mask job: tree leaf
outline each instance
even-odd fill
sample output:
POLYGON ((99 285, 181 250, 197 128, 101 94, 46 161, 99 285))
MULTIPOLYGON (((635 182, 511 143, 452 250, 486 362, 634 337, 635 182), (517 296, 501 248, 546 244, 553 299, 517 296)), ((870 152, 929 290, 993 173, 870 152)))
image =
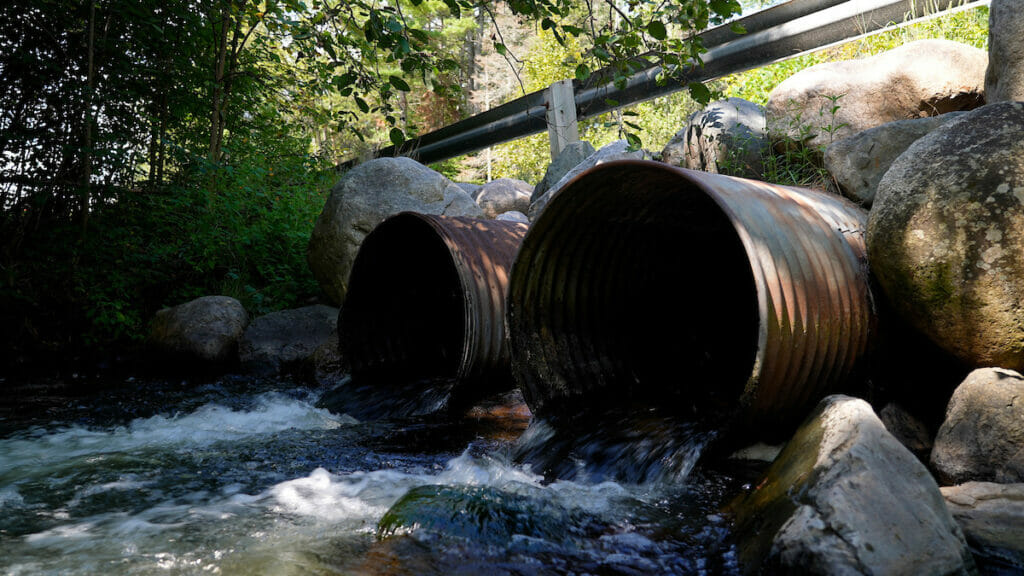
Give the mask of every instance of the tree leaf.
POLYGON ((687 85, 691 96, 694 100, 703 105, 707 105, 710 101, 711 97, 711 92, 706 85, 700 82, 692 82, 687 85))
POLYGON ((586 64, 579 64, 575 70, 575 78, 581 82, 585 82, 590 76, 591 72, 589 68, 586 64))
POLYGON ((405 92, 411 91, 411 89, 408 83, 401 77, 393 75, 389 77, 389 83, 398 90, 405 92))
POLYGON ((661 22, 657 20, 652 20, 647 27, 647 31, 650 36, 658 40, 665 40, 667 37, 667 31, 665 25, 661 22))
POLYGON ((448 7, 453 17, 457 18, 461 18, 461 10, 459 5, 456 0, 444 0, 444 2, 448 7))
POLYGON ((390 130, 389 135, 390 140, 396 147, 400 146, 404 143, 405 139, 405 134, 399 127, 395 127, 390 130))
POLYGON ((364 99, 358 96, 353 96, 353 100, 354 100, 356 104, 363 113, 369 113, 369 106, 364 99))
POLYGON ((639 136, 631 132, 626 132, 624 135, 628 145, 627 150, 632 152, 641 149, 642 145, 642 141, 639 136))

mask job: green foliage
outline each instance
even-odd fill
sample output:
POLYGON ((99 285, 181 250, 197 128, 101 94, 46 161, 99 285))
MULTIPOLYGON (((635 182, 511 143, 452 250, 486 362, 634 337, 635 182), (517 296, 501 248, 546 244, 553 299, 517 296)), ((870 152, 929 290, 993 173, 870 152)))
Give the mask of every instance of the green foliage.
POLYGON ((0 296, 14 328, 57 339, 56 344, 84 350, 140 340, 146 333, 147 323, 157 309, 204 295, 221 294, 238 298, 252 315, 295 306, 317 295, 318 288, 305 263, 305 251, 314 220, 325 200, 331 172, 314 158, 298 157, 287 161, 204 165, 177 182, 153 191, 127 191, 119 201, 94 211, 90 233, 81 240, 79 228, 72 224, 58 225, 45 232, 51 241, 29 243, 17 268, 9 269, 0 296))

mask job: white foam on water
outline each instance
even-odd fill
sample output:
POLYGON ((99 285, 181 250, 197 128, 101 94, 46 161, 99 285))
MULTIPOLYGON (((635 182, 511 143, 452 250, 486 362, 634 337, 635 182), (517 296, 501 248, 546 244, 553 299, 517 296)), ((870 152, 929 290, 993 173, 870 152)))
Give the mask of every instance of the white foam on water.
MULTIPOLYGON (((276 484, 259 494, 244 494, 238 485, 228 485, 215 492, 196 493, 185 502, 180 499, 133 513, 102 514, 80 519, 22 538, 23 546, 35 551, 8 566, 0 559, 0 572, 52 574, 85 574, 114 571, 125 573, 183 572, 269 574, 285 569, 279 562, 267 564, 266 560, 295 554, 297 565, 315 571, 328 568, 315 563, 341 542, 356 542, 355 548, 371 546, 377 523, 388 509, 411 488, 428 484, 486 486, 514 492, 542 493, 565 506, 606 513, 617 499, 629 497, 629 490, 611 482, 589 485, 565 481, 544 486, 542 477, 525 468, 487 457, 478 458, 465 453, 449 461, 442 470, 423 469, 406 472, 389 469, 335 473, 317 467, 307 475, 276 484), (40 564, 40 555, 49 558, 40 564)), ((83 493, 128 489, 136 482, 130 478, 86 488, 83 493)), ((0 545, 0 554, 10 553, 11 548, 0 545)))
MULTIPOLYGON (((272 573, 283 569, 280 563, 266 563, 266 559, 295 556, 293 564, 315 572, 331 567, 318 559, 345 545, 363 551, 371 545, 378 521, 409 489, 426 484, 480 486, 549 497, 559 504, 601 514, 614 513, 616 502, 635 496, 631 490, 610 481, 594 485, 566 481, 544 484, 540 474, 497 458, 472 456, 468 451, 443 465, 403 471, 392 469, 338 472, 316 467, 307 474, 276 484, 257 494, 247 494, 241 484, 229 484, 151 501, 146 507, 74 517, 75 504, 95 496, 154 490, 152 478, 128 473, 117 477, 97 476, 95 483, 79 486, 62 508, 73 513, 52 516, 58 522, 29 535, 0 541, 0 573, 67 574, 184 572, 235 573, 272 573)), ((269 393, 258 397, 250 410, 234 410, 212 403, 185 414, 137 419, 126 426, 97 430, 74 426, 50 430, 39 429, 0 441, 0 514, 26 508, 18 486, 28 478, 37 483, 86 463, 102 470, 121 454, 146 454, 148 450, 182 452, 220 442, 293 430, 328 430, 355 422, 314 407, 310 402, 269 393)))
POLYGON ((159 415, 135 420, 127 425, 104 430, 95 430, 80 426, 65 427, 50 431, 35 429, 24 435, 0 440, 0 470, 28 467, 36 468, 74 458, 89 457, 102 458, 111 453, 131 452, 151 448, 164 449, 207 445, 217 442, 279 432, 290 429, 311 430, 335 428, 357 422, 348 416, 339 416, 314 406, 310 402, 272 393, 258 396, 251 410, 235 410, 216 404, 207 404, 190 413, 170 416, 159 415))
POLYGON ((310 475, 278 484, 267 491, 271 509, 278 513, 313 517, 332 522, 345 520, 371 522, 373 528, 387 510, 410 489, 421 485, 472 486, 485 486, 513 492, 543 493, 564 505, 596 513, 602 513, 613 509, 614 502, 630 497, 630 492, 622 486, 611 481, 591 486, 565 480, 544 486, 542 476, 533 473, 527 468, 505 463, 492 458, 475 458, 466 452, 448 462, 441 472, 406 473, 393 470, 362 471, 342 474, 333 474, 322 468, 315 469, 310 475))

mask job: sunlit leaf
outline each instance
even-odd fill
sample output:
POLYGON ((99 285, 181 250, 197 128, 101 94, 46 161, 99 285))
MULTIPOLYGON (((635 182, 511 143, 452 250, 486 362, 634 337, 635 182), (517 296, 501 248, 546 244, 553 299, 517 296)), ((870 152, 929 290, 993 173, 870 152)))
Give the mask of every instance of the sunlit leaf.
POLYGON ((642 149, 642 141, 638 135, 631 132, 626 132, 624 135, 627 142, 627 150, 632 152, 642 149))
POLYGON ((711 97, 711 92, 705 84, 698 82, 692 82, 688 84, 688 89, 691 96, 694 100, 703 105, 707 105, 710 101, 711 97))
POLYGON ((581 82, 585 82, 590 76, 591 72, 589 68, 586 64, 579 64, 575 70, 575 78, 581 82))

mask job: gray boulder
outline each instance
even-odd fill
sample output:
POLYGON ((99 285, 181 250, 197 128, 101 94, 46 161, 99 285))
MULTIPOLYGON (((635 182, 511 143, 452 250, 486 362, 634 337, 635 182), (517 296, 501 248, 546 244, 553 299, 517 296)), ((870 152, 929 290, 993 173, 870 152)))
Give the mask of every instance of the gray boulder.
POLYGON ((320 346, 325 343, 336 329, 338 309, 323 305, 317 305, 271 313, 254 319, 245 331, 239 342, 239 358, 242 369, 258 375, 273 375, 310 359, 320 346))
POLYGON ((962 528, 968 543, 977 558, 995 565, 1010 565, 1016 574, 1024 570, 1024 484, 1000 484, 981 482, 969 482, 962 485, 940 488, 949 509, 962 528))
POLYGON ((502 213, 512 211, 526 212, 529 208, 530 196, 534 187, 522 180, 507 178, 500 178, 484 184, 476 196, 476 201, 483 211, 485 217, 492 219, 502 213))
POLYGON ((912 42, 881 54, 858 60, 823 63, 801 71, 784 81, 770 93, 766 109, 768 130, 772 140, 789 140, 822 147, 867 129, 893 121, 937 115, 953 111, 973 109, 983 104, 984 77, 988 57, 984 50, 947 40, 931 39, 912 42))
POLYGON ((968 574, 975 568, 961 530, 948 511, 938 487, 924 466, 889 433, 865 401, 843 396, 830 396, 822 401, 769 468, 758 487, 734 504, 740 556, 743 565, 759 568, 766 573, 839 574, 968 574))
POLYGON ((301 375, 306 377, 312 383, 318 385, 338 385, 342 380, 350 375, 351 369, 349 364, 340 352, 338 332, 335 328, 322 344, 315 349, 307 362, 302 365, 301 375))
POLYGON ((628 151, 628 145, 626 140, 618 140, 598 150, 564 174, 561 178, 542 195, 531 202, 528 214, 530 221, 536 221, 537 217, 550 200, 550 198, 576 176, 584 171, 597 165, 616 160, 629 159, 649 159, 650 155, 645 150, 628 151))
POLYGON ((878 416, 888 431, 905 447, 923 462, 927 462, 933 446, 932 438, 927 427, 923 422, 896 403, 889 403, 879 412, 878 416))
POLYGON ((866 239, 872 270, 889 302, 908 323, 969 366, 996 366, 1021 370, 1024 366, 1024 241, 1024 104, 1003 102, 969 112, 916 141, 896 160, 880 182, 869 220, 866 239))
POLYGON ((480 192, 482 185, 473 183, 461 183, 456 183, 457 187, 458 186, 469 195, 475 201, 480 192))
POLYGON ((931 454, 931 463, 941 484, 956 484, 968 481, 1024 482, 1024 377, 1014 371, 996 368, 986 368, 973 371, 954 393, 949 403, 946 418, 939 430, 931 454))
POLYGON ((157 312, 152 323, 149 338, 150 342, 156 350, 172 359, 196 362, 202 364, 224 364, 236 359, 238 342, 249 322, 249 317, 242 304, 236 299, 226 296, 206 296, 157 312))
POLYGON ((314 227, 308 247, 308 263, 315 278, 332 302, 339 305, 344 301, 350 271, 363 239, 384 219, 399 212, 406 211, 453 216, 483 217, 482 210, 465 191, 442 175, 408 157, 374 159, 357 166, 345 174, 334 187, 314 227))
POLYGON ((549 165, 542 180, 537 184, 531 194, 530 201, 532 203, 542 196, 567 173, 594 153, 596 149, 587 141, 576 141, 568 144, 549 165))
POLYGON ((711 104, 690 116, 687 126, 673 137, 662 151, 662 161, 669 164, 695 170, 753 178, 760 178, 763 172, 762 155, 768 145, 764 107, 740 98, 729 98, 711 104))
POLYGON ((866 208, 872 205, 879 183, 894 161, 914 142, 939 127, 960 116, 960 111, 939 116, 891 122, 865 130, 850 137, 834 142, 827 147, 824 156, 824 166, 843 195, 866 208))
POLYGON ((988 103, 1007 101, 1024 101, 1024 14, 1019 0, 992 0, 989 15, 989 61, 985 78, 985 96, 988 103))
POLYGON ((517 222, 526 224, 530 224, 529 218, 522 211, 510 211, 499 214, 494 220, 517 222))

